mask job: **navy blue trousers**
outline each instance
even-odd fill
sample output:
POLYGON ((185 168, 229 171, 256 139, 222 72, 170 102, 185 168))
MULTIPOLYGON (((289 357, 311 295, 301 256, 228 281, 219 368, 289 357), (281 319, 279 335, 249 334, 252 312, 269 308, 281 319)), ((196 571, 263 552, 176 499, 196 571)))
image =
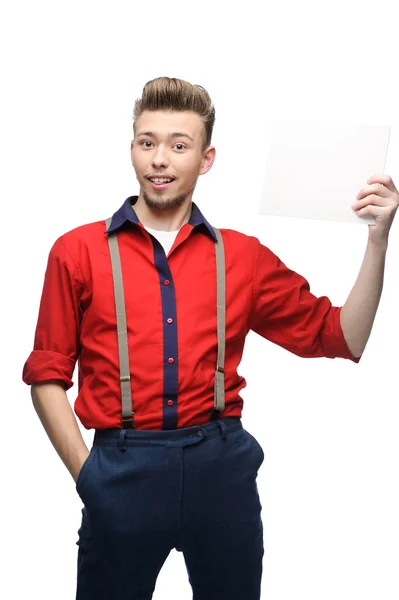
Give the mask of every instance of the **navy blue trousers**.
MULTIPOLYGON (((170 551, 174 548, 183 553, 189 581, 193 591, 193 600, 259 600, 262 574, 263 540, 262 510, 256 482, 258 470, 264 459, 263 450, 254 437, 244 429, 240 418, 229 417, 200 426, 162 431, 113 429, 96 431, 91 451, 79 474, 76 489, 83 503, 81 526, 78 533, 77 600, 151 600, 157 577, 170 551)), ((173 598, 173 589, 164 590, 164 598, 173 598)))

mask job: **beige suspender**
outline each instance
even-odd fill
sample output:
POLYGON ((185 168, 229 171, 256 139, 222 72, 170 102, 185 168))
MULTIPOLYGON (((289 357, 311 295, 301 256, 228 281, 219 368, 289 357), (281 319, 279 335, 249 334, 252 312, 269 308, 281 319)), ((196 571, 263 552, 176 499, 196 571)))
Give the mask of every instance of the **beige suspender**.
MULTIPOLYGON (((116 232, 110 232, 108 238, 113 276, 116 316, 120 370, 120 377, 122 408, 121 419, 123 428, 134 428, 134 414, 132 407, 128 345, 124 290, 119 250, 116 232)), ((217 363, 215 373, 214 398, 214 407, 210 414, 210 419, 213 420, 218 417, 225 407, 224 371, 225 355, 225 323, 226 309, 225 294, 226 290, 225 273, 225 260, 223 240, 220 231, 213 226, 218 241, 215 245, 217 278, 217 332, 218 348, 217 363)), ((112 218, 107 218, 106 224, 108 230, 112 218)))
POLYGON ((223 411, 225 407, 225 390, 224 386, 225 382, 224 374, 225 358, 225 342, 226 338, 225 333, 226 309, 226 290, 225 267, 225 259, 223 239, 220 232, 217 228, 213 227, 216 236, 218 241, 215 245, 216 259, 217 283, 217 333, 218 347, 217 362, 215 374, 214 399, 214 407, 211 413, 211 419, 217 418, 219 413, 223 411))
MULTIPOLYGON (((123 428, 133 428, 134 416, 132 409, 128 344, 124 291, 119 249, 116 234, 108 234, 108 240, 112 267, 114 290, 118 344, 119 361, 120 365, 120 379, 122 408, 121 419, 123 428)), ((106 222, 107 230, 110 224, 111 217, 106 222)))

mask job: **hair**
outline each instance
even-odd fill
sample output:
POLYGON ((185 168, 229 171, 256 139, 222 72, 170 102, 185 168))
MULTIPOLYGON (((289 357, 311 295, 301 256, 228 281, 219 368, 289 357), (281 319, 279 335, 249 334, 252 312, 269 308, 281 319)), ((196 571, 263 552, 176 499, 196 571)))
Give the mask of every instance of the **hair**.
POLYGON ((204 136, 203 151, 211 144, 212 135, 215 119, 215 110, 210 97, 206 89, 199 85, 195 85, 181 79, 165 77, 159 77, 146 83, 143 89, 142 97, 136 100, 133 113, 133 128, 135 134, 135 123, 144 111, 168 110, 175 111, 192 111, 198 114, 201 118, 204 125, 204 136))

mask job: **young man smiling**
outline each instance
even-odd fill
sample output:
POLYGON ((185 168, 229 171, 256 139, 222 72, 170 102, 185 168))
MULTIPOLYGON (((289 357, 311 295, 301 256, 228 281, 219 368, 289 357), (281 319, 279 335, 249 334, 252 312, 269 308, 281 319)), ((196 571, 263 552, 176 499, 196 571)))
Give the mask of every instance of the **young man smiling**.
POLYGON ((135 123, 135 135, 131 145, 132 162, 140 187, 140 194, 134 209, 141 222, 156 230, 173 231, 177 232, 190 218, 192 207, 191 201, 199 175, 205 174, 212 166, 215 158, 215 148, 210 145, 211 134, 206 132, 201 117, 196 112, 186 110, 179 112, 171 110, 144 110, 135 123))
POLYGON ((398 191, 389 176, 375 175, 360 192, 353 206, 358 214, 374 214, 377 223, 369 227, 369 240, 359 276, 344 306, 334 308, 327 297, 314 297, 306 280, 283 264, 275 254, 255 238, 236 231, 214 229, 191 199, 199 176, 211 169, 216 152, 210 141, 216 113, 205 89, 177 79, 159 78, 147 83, 135 107, 131 157, 140 188, 139 195, 128 198, 109 220, 84 225, 60 237, 51 249, 47 266, 33 350, 24 367, 23 380, 32 386, 33 403, 53 444, 74 479, 84 505, 79 536, 77 600, 150 600, 162 565, 173 548, 183 552, 195 600, 259 600, 261 586, 263 543, 261 508, 255 479, 265 456, 257 440, 242 427, 240 390, 246 381, 236 373, 249 329, 301 357, 339 357, 358 362, 369 337, 381 294, 389 231, 399 203, 398 191), (95 430, 93 447, 88 451, 66 396, 77 359, 79 363, 79 390, 74 409, 84 427, 95 430))

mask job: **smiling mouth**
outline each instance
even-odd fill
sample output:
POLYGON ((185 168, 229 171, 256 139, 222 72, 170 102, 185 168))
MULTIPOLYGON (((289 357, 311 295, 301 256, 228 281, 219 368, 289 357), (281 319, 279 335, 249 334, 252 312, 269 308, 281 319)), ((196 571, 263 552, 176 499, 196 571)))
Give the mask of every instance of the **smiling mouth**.
POLYGON ((147 178, 151 183, 158 184, 158 185, 170 183, 174 181, 174 178, 168 177, 147 177, 147 178))
POLYGON ((162 191, 167 189, 174 181, 174 179, 170 178, 147 178, 150 183, 152 188, 157 191, 162 191))

